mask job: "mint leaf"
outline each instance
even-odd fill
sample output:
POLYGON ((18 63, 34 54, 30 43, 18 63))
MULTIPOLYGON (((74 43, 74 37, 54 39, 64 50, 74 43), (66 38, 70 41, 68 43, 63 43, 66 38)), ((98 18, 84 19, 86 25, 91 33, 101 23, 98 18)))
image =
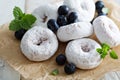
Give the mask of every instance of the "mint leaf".
POLYGON ((104 43, 102 43, 101 46, 104 47, 105 46, 110 47, 108 44, 104 43))
POLYGON ((104 53, 103 52, 101 48, 97 48, 96 51, 100 54, 104 53))
POLYGON ((109 12, 109 9, 107 8, 102 8, 102 12, 106 14, 110 13, 109 12))
POLYGON ((114 59, 118 59, 118 57, 115 51, 112 50, 110 53, 110 57, 114 59))
POLYGON ((110 50, 110 46, 108 44, 104 43, 103 42, 101 46, 104 51, 109 51, 110 50))
POLYGON ((100 57, 104 59, 107 55, 106 51, 105 53, 104 51, 101 55, 102 56, 100 57))
POLYGON ((56 70, 53 70, 51 74, 54 75, 58 75, 59 73, 58 69, 54 69, 56 70))
POLYGON ((34 15, 28 14, 24 16, 21 21, 21 26, 22 28, 27 30, 31 28, 32 26, 31 25, 36 21, 36 17, 32 16, 34 15))
POLYGON ((23 29, 27 30, 31 28, 33 23, 36 21, 36 17, 35 17, 31 14, 27 14, 23 13, 21 9, 19 7, 15 7, 13 11, 13 14, 15 18, 16 19, 12 20, 9 26, 9 30, 16 31, 21 30, 19 29, 23 29))
POLYGON ((13 14, 16 20, 19 20, 25 15, 19 7, 15 7, 13 10, 13 14))
POLYGON ((107 56, 102 54, 101 57, 103 59, 107 56))
POLYGON ((21 29, 21 27, 19 23, 21 22, 18 20, 12 20, 9 26, 9 30, 16 31, 20 29, 21 29))

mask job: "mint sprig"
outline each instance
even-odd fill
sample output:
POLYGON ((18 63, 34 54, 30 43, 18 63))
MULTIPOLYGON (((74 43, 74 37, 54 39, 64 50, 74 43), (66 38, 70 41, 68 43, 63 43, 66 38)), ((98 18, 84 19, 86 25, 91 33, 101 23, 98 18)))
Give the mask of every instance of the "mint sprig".
POLYGON ((118 57, 115 51, 110 49, 110 46, 108 44, 104 43, 101 45, 101 48, 97 48, 96 50, 100 55, 102 59, 103 57, 103 59, 109 54, 111 58, 116 59, 118 59, 118 57))
POLYGON ((19 7, 15 7, 13 10, 13 14, 15 19, 11 21, 10 25, 9 26, 9 30, 16 31, 21 30, 19 29, 23 29, 27 30, 31 28, 33 23, 36 21, 36 17, 31 14, 27 14, 23 13, 21 9, 19 7))
POLYGON ((59 70, 58 69, 54 69, 51 74, 54 75, 58 75, 59 74, 59 70))

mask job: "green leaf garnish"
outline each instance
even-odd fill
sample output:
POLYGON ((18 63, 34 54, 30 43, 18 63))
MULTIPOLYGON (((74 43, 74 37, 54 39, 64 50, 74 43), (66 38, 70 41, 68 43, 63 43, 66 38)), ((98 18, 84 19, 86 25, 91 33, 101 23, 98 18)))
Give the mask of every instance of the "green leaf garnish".
POLYGON ((109 9, 107 8, 102 8, 102 12, 105 14, 108 14, 109 13, 109 9))
POLYGON ((108 44, 104 43, 101 45, 102 49, 106 50, 104 51, 109 51, 110 50, 110 46, 108 44))
POLYGON ((12 20, 9 26, 9 30, 17 31, 17 30, 21 29, 20 22, 19 20, 12 20))
POLYGON ((20 20, 24 15, 24 14, 20 8, 19 7, 15 7, 13 10, 13 14, 15 18, 15 20, 20 20))
POLYGON ((54 75, 58 75, 59 73, 58 69, 54 69, 56 70, 53 70, 51 74, 54 75))
POLYGON ((21 20, 21 26, 22 28, 27 30, 31 28, 32 26, 31 25, 35 22, 36 18, 32 15, 30 14, 26 14, 21 20))
POLYGON ((103 52, 101 48, 98 48, 96 49, 99 54, 102 54, 103 52))
POLYGON ((115 51, 112 50, 110 53, 110 57, 114 59, 118 59, 118 57, 115 51))
POLYGON ((16 19, 12 20, 9 26, 9 30, 16 31, 22 29, 28 30, 29 29, 33 26, 30 26, 36 21, 36 17, 31 14, 27 14, 23 13, 21 9, 19 7, 15 7, 13 10, 13 14, 15 18, 16 19))
POLYGON ((105 43, 104 42, 101 46, 101 48, 97 48, 96 50, 100 55, 103 60, 108 54, 109 53, 111 58, 116 59, 118 59, 118 57, 116 53, 114 53, 116 52, 112 50, 112 52, 109 45, 105 43))
POLYGON ((107 55, 106 51, 105 53, 104 51, 101 55, 102 56, 100 57, 104 59, 107 55))

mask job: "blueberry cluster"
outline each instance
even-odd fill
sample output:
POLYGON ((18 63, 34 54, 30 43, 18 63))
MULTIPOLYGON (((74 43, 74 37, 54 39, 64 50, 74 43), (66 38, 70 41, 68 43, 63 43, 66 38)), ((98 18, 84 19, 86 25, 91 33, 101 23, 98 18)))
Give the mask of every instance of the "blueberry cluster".
POLYGON ((76 67, 73 63, 69 63, 65 64, 66 62, 66 58, 64 54, 59 54, 56 58, 56 63, 59 65, 64 65, 65 63, 64 69, 65 73, 70 74, 72 74, 76 71, 76 67))
POLYGON ((57 20, 53 19, 50 19, 47 23, 48 28, 52 30, 54 32, 56 32, 57 31, 59 27, 64 26, 69 24, 74 23, 76 22, 78 17, 76 12, 70 12, 70 9, 65 5, 63 5, 59 7, 58 10, 58 15, 57 20))
POLYGON ((98 16, 105 15, 109 14, 108 13, 107 8, 105 8, 104 2, 100 0, 95 3, 97 14, 98 12, 98 16))

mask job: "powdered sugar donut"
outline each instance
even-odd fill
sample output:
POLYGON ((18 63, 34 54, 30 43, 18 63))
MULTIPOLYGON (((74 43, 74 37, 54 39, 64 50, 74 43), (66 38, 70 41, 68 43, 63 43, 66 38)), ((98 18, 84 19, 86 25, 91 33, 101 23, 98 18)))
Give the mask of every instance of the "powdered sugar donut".
POLYGON ((49 59, 50 57, 54 55, 57 50, 58 46, 58 41, 54 33, 50 30, 46 28, 38 27, 39 26, 35 27, 34 27, 27 31, 23 37, 21 43, 20 48, 21 46, 21 50, 23 53, 29 60, 34 61, 41 61, 49 59))
POLYGON ((116 46, 120 44, 120 31, 118 27, 111 19, 106 16, 100 16, 96 18, 93 22, 94 30, 96 35, 98 39, 101 43, 106 43, 110 45, 112 47, 116 46))
POLYGON ((50 4, 46 4, 42 5, 34 10, 32 13, 37 19, 33 26, 36 26, 47 27, 47 23, 49 19, 57 19, 57 10, 60 4, 61 6, 62 2, 58 2, 60 3, 54 5, 50 4))
POLYGON ((75 23, 68 25, 60 27, 57 32, 57 36, 59 40, 63 42, 67 42, 67 41, 80 38, 87 37, 93 34, 93 25, 92 27, 91 23, 87 22, 78 22, 76 23, 75 23))
POLYGON ((101 48, 101 46, 95 41, 91 39, 85 38, 81 39, 79 39, 69 42, 67 46, 65 51, 67 59, 68 62, 73 63, 77 66, 76 67, 80 68, 81 69, 91 69, 97 67, 102 61, 102 60, 99 53, 95 50, 98 48, 101 48))
POLYGON ((93 17, 94 19, 95 9, 95 4, 93 0, 64 0, 64 5, 67 5, 70 9, 72 11, 76 11, 78 14, 78 20, 81 21, 85 21, 89 22, 92 21, 93 17))

